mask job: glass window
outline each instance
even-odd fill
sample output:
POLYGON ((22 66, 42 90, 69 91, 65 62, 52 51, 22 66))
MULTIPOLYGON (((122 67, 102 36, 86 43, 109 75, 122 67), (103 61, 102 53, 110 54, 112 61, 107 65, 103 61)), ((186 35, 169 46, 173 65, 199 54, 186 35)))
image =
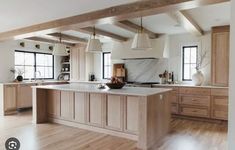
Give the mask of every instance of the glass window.
POLYGON ((18 72, 19 71, 23 72, 23 75, 24 79, 35 79, 36 76, 36 79, 42 79, 40 78, 47 79, 53 79, 54 77, 54 59, 53 55, 49 54, 48 54, 33 52, 15 51, 15 68, 18 72))
POLYGON ((183 60, 182 69, 183 67, 182 80, 185 81, 190 81, 192 80, 192 76, 196 71, 197 56, 198 50, 198 46, 184 46, 183 49, 183 60))
POLYGON ((111 53, 109 52, 104 52, 103 55, 103 79, 110 79, 112 75, 110 74, 112 73, 111 68, 112 68, 111 63, 111 53))

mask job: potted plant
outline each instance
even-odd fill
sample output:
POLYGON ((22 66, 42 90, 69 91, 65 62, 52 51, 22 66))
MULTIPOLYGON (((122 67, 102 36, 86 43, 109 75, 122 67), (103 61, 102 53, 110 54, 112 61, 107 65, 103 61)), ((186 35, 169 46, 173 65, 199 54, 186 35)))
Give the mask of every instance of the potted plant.
POLYGON ((192 80, 194 84, 194 85, 199 86, 201 86, 203 84, 204 80, 204 76, 201 70, 201 69, 205 67, 208 63, 204 64, 205 59, 207 54, 207 52, 203 52, 205 53, 201 53, 198 58, 197 61, 196 66, 195 70, 196 68, 196 74, 195 72, 192 76, 192 80))
POLYGON ((23 77, 24 71, 23 71, 20 69, 12 69, 14 68, 10 69, 10 73, 11 72, 15 75, 17 75, 16 80, 20 82, 24 81, 23 80, 23 77))

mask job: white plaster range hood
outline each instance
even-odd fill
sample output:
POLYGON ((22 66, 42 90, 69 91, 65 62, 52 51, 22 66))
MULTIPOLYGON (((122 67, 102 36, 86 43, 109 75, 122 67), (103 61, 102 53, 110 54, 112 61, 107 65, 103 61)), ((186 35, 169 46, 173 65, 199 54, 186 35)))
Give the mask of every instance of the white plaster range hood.
POLYGON ((139 51, 131 49, 132 40, 130 40, 126 42, 115 42, 113 45, 111 56, 112 61, 113 60, 130 59, 136 59, 155 58, 168 58, 168 51, 169 53, 168 47, 169 43, 169 39, 167 35, 163 35, 156 39, 152 39, 151 42, 153 48, 150 50, 145 50, 143 51, 139 50, 139 51))

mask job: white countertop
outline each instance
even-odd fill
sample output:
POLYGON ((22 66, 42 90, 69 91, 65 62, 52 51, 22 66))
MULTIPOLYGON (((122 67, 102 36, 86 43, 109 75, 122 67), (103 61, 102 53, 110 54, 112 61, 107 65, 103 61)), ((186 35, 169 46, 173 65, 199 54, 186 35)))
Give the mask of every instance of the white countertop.
POLYGON ((11 85, 26 84, 37 84, 52 83, 64 83, 68 81, 51 80, 45 80, 41 81, 39 80, 35 81, 31 80, 33 81, 28 81, 16 82, 12 82, 0 83, 0 84, 7 85, 11 85))
POLYGON ((161 88, 152 88, 134 87, 124 87, 121 89, 109 89, 108 87, 105 89, 98 89, 96 85, 92 84, 64 84, 62 85, 55 85, 37 86, 33 86, 33 88, 42 89, 49 89, 65 91, 85 92, 96 93, 103 93, 112 94, 123 95, 142 96, 148 96, 166 92, 173 90, 171 88, 167 89, 161 88))
POLYGON ((223 88, 228 89, 228 87, 216 86, 207 85, 197 86, 190 84, 153 84, 153 87, 170 87, 168 88, 173 87, 185 87, 200 88, 223 88))

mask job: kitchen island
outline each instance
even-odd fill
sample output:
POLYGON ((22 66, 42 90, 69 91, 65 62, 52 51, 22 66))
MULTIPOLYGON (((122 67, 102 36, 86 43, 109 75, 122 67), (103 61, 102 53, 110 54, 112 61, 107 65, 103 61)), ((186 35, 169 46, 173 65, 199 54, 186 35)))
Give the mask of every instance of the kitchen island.
POLYGON ((151 88, 125 87, 121 89, 97 89, 96 85, 88 84, 68 84, 64 85, 59 85, 37 86, 33 87, 33 123, 41 123, 52 122, 75 127, 94 131, 121 137, 136 140, 138 148, 147 149, 151 147, 164 137, 169 132, 170 116, 170 107, 169 94, 172 89, 155 88, 151 88))

